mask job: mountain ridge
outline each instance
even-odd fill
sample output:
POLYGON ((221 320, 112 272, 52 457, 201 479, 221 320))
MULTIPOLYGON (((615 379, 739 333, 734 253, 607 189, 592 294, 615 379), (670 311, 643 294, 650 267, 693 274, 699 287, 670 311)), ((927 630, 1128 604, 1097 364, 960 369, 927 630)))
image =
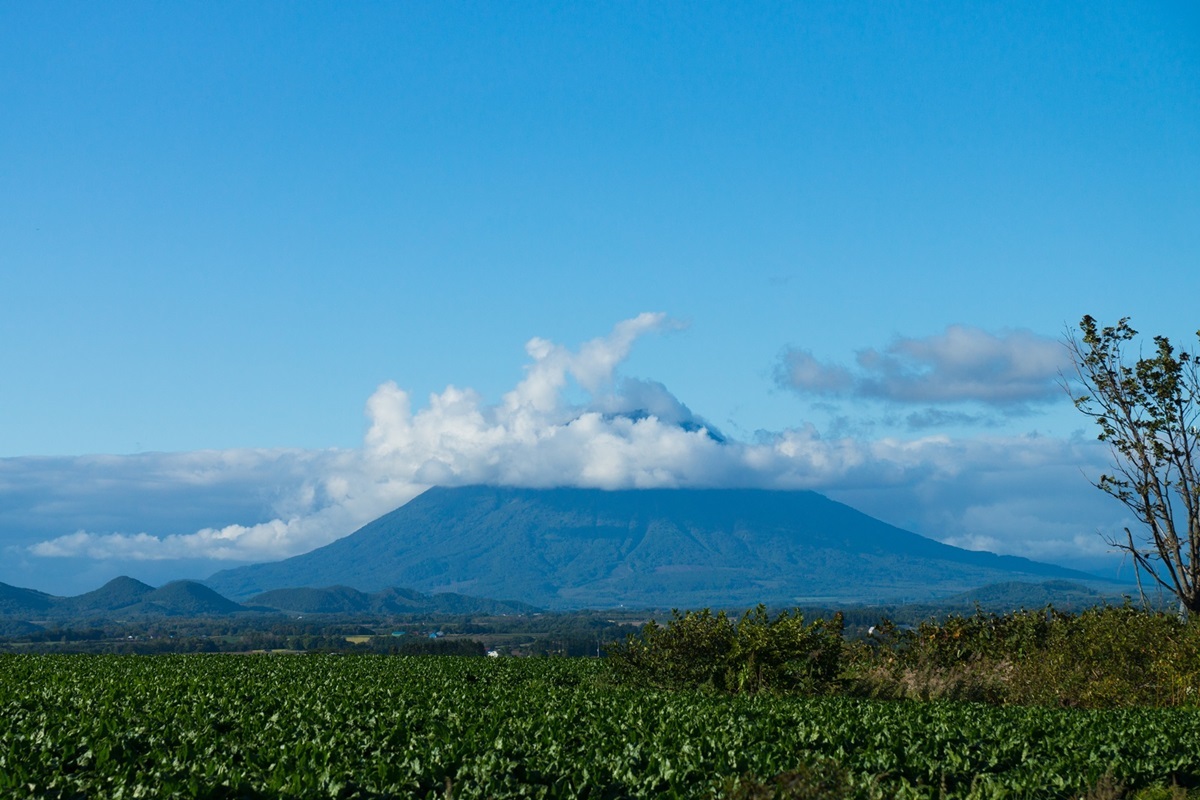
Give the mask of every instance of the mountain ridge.
POLYGON ((513 598, 551 609, 627 606, 686 607, 822 602, 865 602, 925 599, 1019 578, 1063 579, 1105 582, 1097 576, 1028 559, 956 548, 882 522, 814 492, 752 489, 529 489, 473 486, 431 489, 342 539, 290 559, 217 572, 206 583, 232 597, 243 598, 284 586, 343 585, 367 592, 395 584, 426 592, 460 592, 501 599, 513 598))

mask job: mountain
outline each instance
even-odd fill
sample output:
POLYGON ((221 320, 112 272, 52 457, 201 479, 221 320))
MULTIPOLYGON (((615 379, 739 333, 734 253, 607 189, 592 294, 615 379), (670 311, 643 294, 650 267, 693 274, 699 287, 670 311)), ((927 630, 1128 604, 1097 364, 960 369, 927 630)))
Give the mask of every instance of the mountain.
POLYGON ((1056 578, 1097 582, 1096 576, 1021 558, 959 549, 895 527, 813 492, 740 489, 657 489, 608 491, 588 489, 527 489, 476 486, 431 489, 405 505, 327 546, 286 560, 217 572, 206 583, 230 597, 241 598, 287 586, 344 586, 366 593, 401 584, 423 592, 463 592, 558 609, 617 606, 660 607, 745 606, 761 602, 780 604, 927 600, 990 583, 1056 578))

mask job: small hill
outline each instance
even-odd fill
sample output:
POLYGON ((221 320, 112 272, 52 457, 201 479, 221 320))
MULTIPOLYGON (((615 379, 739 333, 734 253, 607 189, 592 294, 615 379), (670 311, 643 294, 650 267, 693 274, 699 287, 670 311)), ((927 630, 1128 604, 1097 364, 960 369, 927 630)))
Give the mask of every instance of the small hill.
POLYGON ((1060 611, 1074 611, 1102 604, 1107 601, 1121 602, 1121 597, 1115 593, 1105 594, 1082 584, 1063 580, 1055 580, 1038 583, 1014 581, 992 584, 944 598, 938 604, 946 609, 979 607, 984 610, 1005 613, 1024 609, 1031 610, 1052 606, 1060 611))
POLYGON ((144 595, 141 602, 128 608, 132 612, 143 614, 160 614, 172 616, 199 616, 222 615, 245 611, 245 607, 226 598, 199 582, 187 580, 172 581, 144 595))
POLYGON ((58 613, 84 616, 101 615, 127 608, 143 601, 145 597, 155 591, 154 587, 129 577, 123 576, 113 579, 100 588, 84 594, 62 599, 57 608, 58 613))
POLYGON ((229 597, 243 598, 278 588, 302 586, 343 586, 369 593, 391 586, 406 586, 425 593, 454 593, 520 601, 545 608, 752 606, 757 603, 800 605, 878 602, 924 602, 989 583, 1054 579, 1098 581, 1097 577, 1051 564, 953 547, 885 523, 813 492, 740 489, 657 489, 609 491, 571 488, 529 489, 477 486, 430 489, 404 506, 319 549, 286 560, 218 572, 206 582, 229 597))

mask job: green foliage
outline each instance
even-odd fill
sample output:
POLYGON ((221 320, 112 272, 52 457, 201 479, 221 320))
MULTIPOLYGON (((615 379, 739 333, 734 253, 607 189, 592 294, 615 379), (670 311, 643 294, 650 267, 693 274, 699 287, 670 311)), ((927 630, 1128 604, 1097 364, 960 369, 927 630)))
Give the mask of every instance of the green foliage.
POLYGON ((827 688, 838 676, 843 645, 841 616, 806 624, 801 611, 782 612, 772 619, 763 605, 746 612, 736 625, 723 610, 714 616, 709 609, 681 613, 675 610, 665 627, 651 620, 639 633, 609 647, 607 660, 619 682, 667 688, 704 688, 737 693, 752 693, 764 691, 795 691, 818 692, 827 688))
POLYGON ((1035 656, 1022 659, 1014 673, 1013 688, 1016 701, 1024 702, 1071 704, 1095 708, 1130 706, 1177 706, 1200 707, 1200 623, 1182 623, 1176 615, 1144 612, 1129 606, 1121 608, 1096 608, 1058 620, 1048 630, 1046 645, 1035 656))
POLYGON ((462 798, 815 798, 1065 798, 1085 796, 1108 774, 1110 784, 1131 792, 1176 784, 1193 785, 1200 774, 1200 714, 1172 709, 1088 710, 949 703, 880 702, 845 697, 685 692, 615 686, 599 680, 604 665, 594 660, 417 658, 352 655, 180 655, 172 656, 0 656, 0 798, 462 798))
POLYGON ((721 789, 719 796, 723 800, 841 800, 851 794, 852 788, 849 774, 834 762, 826 760, 820 760, 810 763, 802 763, 794 769, 765 780, 748 775, 737 779, 729 779, 721 789))
POLYGON ((1175 615, 1143 611, 1127 605, 1123 607, 1096 607, 1074 615, 1048 609, 1003 615, 977 613, 972 616, 952 615, 941 623, 925 622, 914 630, 900 630, 889 624, 880 625, 872 643, 852 647, 847 661, 847 677, 852 690, 871 697, 969 700, 1004 703, 1078 706, 1092 708, 1147 706, 1200 707, 1200 620, 1184 624, 1175 615))

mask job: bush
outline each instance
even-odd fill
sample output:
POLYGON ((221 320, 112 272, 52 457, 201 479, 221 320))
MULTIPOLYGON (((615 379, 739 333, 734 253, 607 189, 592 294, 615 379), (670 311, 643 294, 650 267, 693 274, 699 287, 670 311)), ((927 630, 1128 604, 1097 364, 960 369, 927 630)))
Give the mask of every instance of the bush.
POLYGON ((943 699, 1038 705, 1060 705, 1099 708, 1142 706, 1200 706, 1200 623, 1182 624, 1174 615, 1148 612, 1127 605, 1123 607, 1097 607, 1072 616, 1049 609, 1001 615, 977 613, 972 617, 951 616, 941 623, 927 622, 908 632, 886 623, 879 626, 873 644, 854 646, 847 661, 847 682, 853 692, 868 697, 927 700, 943 699))
POLYGON ((1200 700, 1195 693, 1200 685, 1200 626, 1181 622, 1174 614, 1152 613, 1127 606, 1090 608, 1076 616, 1064 618, 1050 630, 1044 650, 1035 658, 1023 659, 1017 666, 1012 689, 1015 702, 1072 705, 1094 708, 1128 706, 1197 706, 1200 700))
POLYGON ((714 690, 741 693, 769 691, 822 692, 839 677, 843 645, 841 616, 806 624, 800 611, 781 613, 772 619, 762 604, 734 623, 724 611, 713 615, 709 609, 681 614, 675 610, 665 627, 651 620, 640 633, 608 648, 610 667, 619 681, 669 688, 707 687, 714 690))

